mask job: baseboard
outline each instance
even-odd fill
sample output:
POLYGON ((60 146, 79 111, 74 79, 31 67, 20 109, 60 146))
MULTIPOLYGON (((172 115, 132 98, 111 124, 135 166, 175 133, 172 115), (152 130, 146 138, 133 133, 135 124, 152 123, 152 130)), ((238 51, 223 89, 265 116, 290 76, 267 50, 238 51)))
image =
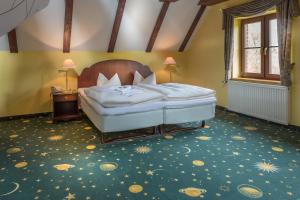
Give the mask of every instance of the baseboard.
MULTIPOLYGON (((50 117, 52 113, 53 112, 47 112, 43 113, 38 113, 32 114, 18 115, 14 116, 0 117, 0 121, 5 121, 21 119, 26 119, 40 117, 50 117)), ((255 119, 257 119, 259 118, 254 117, 239 113, 231 111, 229 111, 226 107, 220 106, 217 105, 216 108, 217 110, 224 111, 237 114, 238 115, 244 116, 255 119)), ((292 125, 283 125, 282 126, 287 127, 294 128, 292 129, 300 130, 300 126, 292 125)), ((278 125, 282 125, 262 119, 259 119, 260 120, 270 123, 276 124, 278 125)), ((81 109, 80 111, 83 115, 84 117, 84 115, 81 109)))
POLYGON ((223 111, 226 111, 231 112, 229 111, 228 110, 226 107, 221 106, 218 106, 217 104, 216 109, 223 111))
POLYGON ((44 113, 40 113, 30 114, 18 115, 14 116, 10 116, 0 117, 0 121, 6 121, 13 120, 22 119, 26 119, 40 117, 48 117, 48 116, 50 117, 52 113, 50 112, 46 112, 44 113))
MULTIPOLYGON (((40 117, 52 117, 52 112, 43 112, 45 113, 40 113, 28 114, 20 115, 10 116, 0 117, 0 121, 16 120, 19 119, 26 119, 40 117)), ((79 112, 83 115, 81 116, 85 116, 84 112, 80 109, 79 108, 79 112)))

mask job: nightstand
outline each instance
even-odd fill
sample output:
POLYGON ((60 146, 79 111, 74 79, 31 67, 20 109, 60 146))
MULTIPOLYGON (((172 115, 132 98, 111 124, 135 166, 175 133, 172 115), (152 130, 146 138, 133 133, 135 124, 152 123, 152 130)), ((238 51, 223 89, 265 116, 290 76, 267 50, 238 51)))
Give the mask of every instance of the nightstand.
POLYGON ((78 120, 82 118, 79 112, 78 103, 78 93, 76 92, 65 92, 57 93, 52 91, 51 96, 52 94, 53 100, 53 121, 55 124, 58 120, 59 121, 78 120))

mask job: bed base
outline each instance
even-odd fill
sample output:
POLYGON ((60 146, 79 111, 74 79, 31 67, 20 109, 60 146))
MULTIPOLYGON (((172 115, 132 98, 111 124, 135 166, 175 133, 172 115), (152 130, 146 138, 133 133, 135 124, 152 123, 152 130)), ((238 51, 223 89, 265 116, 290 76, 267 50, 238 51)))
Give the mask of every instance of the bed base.
POLYGON ((200 129, 205 127, 205 120, 207 120, 211 119, 215 117, 215 101, 211 102, 200 105, 193 106, 185 108, 168 108, 164 109, 164 124, 167 125, 173 125, 186 123, 193 122, 201 122, 201 125, 195 127, 177 128, 167 131, 164 125, 163 124, 160 128, 160 132, 163 134, 170 134, 184 131, 188 131, 200 129))
POLYGON ((147 138, 152 137, 156 135, 160 135, 161 134, 160 131, 159 126, 154 126, 153 128, 152 126, 153 132, 150 134, 144 134, 128 136, 129 135, 125 136, 121 136, 114 138, 109 139, 105 139, 105 138, 104 134, 100 133, 101 134, 98 134, 100 138, 101 142, 101 144, 106 144, 114 142, 121 142, 128 141, 130 139, 147 138))
POLYGON ((101 144, 106 144, 114 142, 121 142, 126 141, 130 139, 148 138, 152 137, 156 135, 167 135, 174 134, 185 131, 191 131, 200 129, 204 128, 206 123, 204 119, 201 123, 201 125, 196 127, 177 128, 168 131, 167 132, 164 124, 158 126, 152 127, 152 131, 153 130, 151 134, 145 134, 128 136, 128 135, 116 137, 117 138, 106 139, 103 133, 98 134, 100 138, 101 144))
POLYGON ((105 138, 104 134, 99 134, 100 140, 101 140, 101 144, 107 144, 113 142, 121 142, 126 141, 130 139, 147 138, 152 137, 156 135, 167 135, 174 134, 185 131, 191 131, 200 129, 204 128, 206 124, 205 120, 204 119, 201 123, 201 125, 196 127, 177 128, 176 128, 166 131, 165 125, 162 125, 164 124, 158 126, 152 127, 153 131, 151 134, 146 134, 127 136, 122 136, 114 138, 109 139, 105 139, 105 138))
POLYGON ((86 115, 87 115, 89 119, 93 124, 100 132, 99 136, 100 136, 101 143, 105 144, 106 143, 117 141, 127 140, 131 138, 145 137, 149 137, 158 134, 159 130, 158 126, 163 123, 163 110, 157 110, 139 113, 128 114, 120 115, 104 116, 99 114, 86 103, 83 98, 80 98, 81 102, 81 108, 86 115), (106 139, 103 133, 126 131, 148 128, 153 126, 153 130, 152 134, 133 135, 127 136, 129 135, 122 136, 115 138, 110 139, 106 139))
POLYGON ((204 128, 206 124, 205 120, 202 120, 201 123, 201 125, 196 127, 191 127, 179 128, 175 128, 168 131, 166 131, 165 125, 161 125, 159 126, 159 130, 160 134, 164 135, 169 134, 167 135, 172 134, 174 134, 185 131, 189 131, 196 130, 204 128))
POLYGON ((215 114, 215 103, 211 103, 187 108, 155 110, 146 112, 129 114, 119 115, 106 116, 100 115, 93 109, 81 98, 81 108, 86 114, 90 120, 100 132, 105 133, 114 132, 135 130, 144 128, 149 127, 153 127, 153 131, 152 134, 133 135, 129 135, 121 136, 116 138, 106 139, 103 134, 99 134, 101 143, 106 144, 112 142, 120 141, 124 141, 133 138, 137 138, 150 137, 159 134, 174 134, 179 132, 186 131, 196 130, 205 127, 205 121, 214 118, 215 114), (177 128, 167 131, 164 125, 178 124, 196 121, 202 121, 201 125, 196 127, 177 128))

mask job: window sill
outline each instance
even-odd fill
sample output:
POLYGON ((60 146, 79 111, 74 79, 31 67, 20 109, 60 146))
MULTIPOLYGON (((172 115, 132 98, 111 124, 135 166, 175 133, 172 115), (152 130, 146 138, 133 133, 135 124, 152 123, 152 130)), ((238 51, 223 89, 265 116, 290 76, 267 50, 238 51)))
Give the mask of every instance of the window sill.
POLYGON ((272 80, 259 79, 245 78, 233 78, 230 80, 239 81, 247 82, 256 83, 266 84, 273 85, 281 85, 281 82, 280 81, 272 80))

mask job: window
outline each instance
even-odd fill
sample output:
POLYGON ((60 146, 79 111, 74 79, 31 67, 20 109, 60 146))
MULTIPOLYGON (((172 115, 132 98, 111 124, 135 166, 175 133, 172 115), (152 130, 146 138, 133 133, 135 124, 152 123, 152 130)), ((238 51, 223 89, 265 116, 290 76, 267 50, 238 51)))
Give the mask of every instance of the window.
POLYGON ((242 77, 251 78, 267 79, 278 80, 280 79, 279 56, 279 50, 277 28, 277 21, 276 14, 270 15, 248 19, 242 20, 242 50, 241 54, 242 62, 242 77))

